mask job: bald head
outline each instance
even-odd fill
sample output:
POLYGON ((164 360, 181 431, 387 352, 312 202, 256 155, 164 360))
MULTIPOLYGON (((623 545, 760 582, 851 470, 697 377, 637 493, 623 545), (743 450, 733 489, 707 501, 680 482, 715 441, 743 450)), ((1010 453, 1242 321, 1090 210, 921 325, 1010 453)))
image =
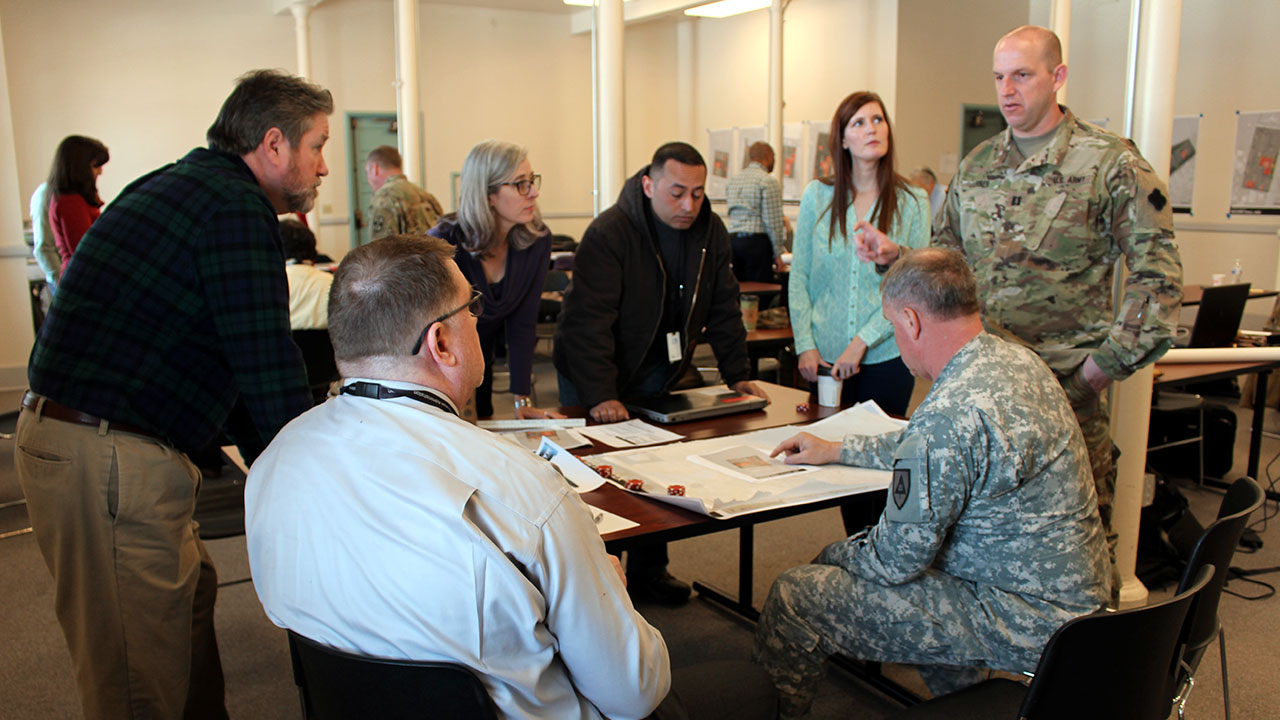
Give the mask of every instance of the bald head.
POLYGON ((1028 43, 1044 61, 1046 69, 1051 71, 1062 63, 1062 47, 1059 38, 1052 30, 1039 26, 1025 25, 1014 29, 1004 35, 996 44, 997 52, 1001 46, 1008 42, 1028 43))

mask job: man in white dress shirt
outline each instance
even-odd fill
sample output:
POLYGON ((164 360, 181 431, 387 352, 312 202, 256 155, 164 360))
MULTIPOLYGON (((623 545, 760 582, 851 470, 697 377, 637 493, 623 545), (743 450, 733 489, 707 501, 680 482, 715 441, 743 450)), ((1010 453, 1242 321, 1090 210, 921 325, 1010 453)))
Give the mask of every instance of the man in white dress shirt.
POLYGON ((606 554, 588 508, 548 462, 459 418, 458 412, 482 380, 484 367, 476 326, 481 304, 452 259, 453 247, 430 237, 392 236, 352 250, 336 272, 330 307, 330 331, 344 386, 341 394, 287 424, 252 467, 245 496, 249 556, 256 590, 270 620, 318 642, 353 653, 387 658, 444 661, 468 666, 481 680, 503 717, 600 718, 682 717, 689 705, 672 691, 668 653, 662 636, 637 613, 628 598, 617 559, 606 554), (673 702, 681 705, 674 716, 663 713, 673 702))

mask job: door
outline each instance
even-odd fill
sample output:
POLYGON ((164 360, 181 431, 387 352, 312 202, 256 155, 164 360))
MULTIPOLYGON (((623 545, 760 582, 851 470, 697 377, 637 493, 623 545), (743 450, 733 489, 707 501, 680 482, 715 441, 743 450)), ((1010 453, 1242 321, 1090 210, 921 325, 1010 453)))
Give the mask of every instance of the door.
POLYGON ((394 112, 386 113, 348 113, 348 147, 350 151, 349 166, 351 174, 349 178, 349 201, 352 248, 370 242, 368 222, 368 210, 374 190, 368 184, 364 168, 366 155, 376 147, 383 145, 398 147, 397 119, 394 112))

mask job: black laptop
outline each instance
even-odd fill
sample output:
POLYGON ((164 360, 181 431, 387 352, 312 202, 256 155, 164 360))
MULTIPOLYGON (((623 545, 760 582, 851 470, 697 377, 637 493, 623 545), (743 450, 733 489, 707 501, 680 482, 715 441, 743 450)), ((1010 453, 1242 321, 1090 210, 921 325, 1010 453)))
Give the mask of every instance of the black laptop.
POLYGON ((663 424, 686 422, 759 409, 768 405, 767 399, 734 391, 722 385, 683 390, 652 398, 624 400, 625 406, 633 413, 663 424))
POLYGON ((1204 287, 1202 297, 1186 348, 1220 348, 1234 345, 1241 323, 1246 302, 1249 296, 1250 283, 1204 287))

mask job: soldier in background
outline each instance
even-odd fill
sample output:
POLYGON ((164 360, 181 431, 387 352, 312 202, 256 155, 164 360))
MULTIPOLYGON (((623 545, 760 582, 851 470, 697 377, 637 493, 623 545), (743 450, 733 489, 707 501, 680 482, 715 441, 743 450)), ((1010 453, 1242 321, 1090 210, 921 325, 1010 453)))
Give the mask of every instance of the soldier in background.
POLYGON ((370 186, 375 191, 370 204, 370 239, 375 240, 395 234, 424 235, 432 228, 443 213, 442 206, 434 196, 411 182, 403 175, 401 155, 394 147, 384 145, 375 148, 368 154, 365 165, 366 177, 370 186))
MULTIPOLYGON (((1098 500, 1113 565, 1116 536, 1111 528, 1111 508, 1116 476, 1104 389, 1157 360, 1171 347, 1181 300, 1181 264, 1172 228, 1172 216, 1166 186, 1130 142, 1079 119, 1054 98, 1068 77, 1057 36, 1043 27, 1022 26, 1003 36, 994 48, 993 69, 998 100, 1009 128, 975 148, 961 163, 934 226, 933 244, 961 250, 976 275, 985 325, 1034 349, 1058 377, 1074 410, 1088 446, 1098 500), (1111 294, 1115 263, 1123 255, 1128 271, 1118 311, 1114 313, 1111 294)), ((898 248, 885 237, 857 237, 862 256, 884 265, 898 256, 898 248)))
POLYGON ((952 250, 928 248, 910 252, 889 270, 882 283, 883 314, 892 324, 902 358, 914 374, 934 383, 904 430, 878 436, 847 436, 841 444, 802 433, 780 444, 773 454, 786 453, 789 464, 844 464, 893 470, 889 500, 878 524, 826 547, 813 564, 786 570, 773 584, 756 633, 755 656, 773 678, 780 695, 780 717, 800 717, 808 711, 830 654, 839 653, 867 660, 917 664, 931 691, 940 694, 980 680, 979 667, 1032 672, 1049 637, 1064 621, 1099 609, 1107 602, 1109 586, 1105 543, 1083 439, 1061 388, 1034 352, 984 332, 973 277, 962 255, 952 250))

